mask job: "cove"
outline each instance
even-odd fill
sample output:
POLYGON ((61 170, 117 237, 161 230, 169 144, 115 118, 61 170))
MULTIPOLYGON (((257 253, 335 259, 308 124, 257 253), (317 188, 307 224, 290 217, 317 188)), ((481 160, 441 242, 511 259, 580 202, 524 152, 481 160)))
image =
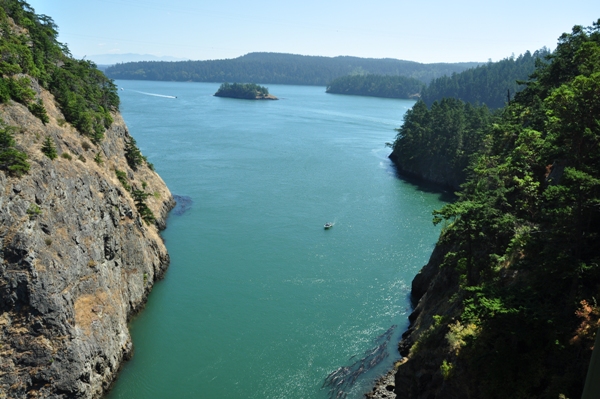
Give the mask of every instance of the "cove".
POLYGON ((220 84, 140 81, 118 81, 122 115, 141 149, 175 195, 182 196, 185 207, 170 215, 163 235, 172 261, 165 279, 156 285, 143 312, 130 322, 135 354, 123 369, 108 398, 328 398, 330 389, 322 386, 328 374, 343 366, 350 366, 379 344, 375 340, 389 330, 390 342, 384 349, 388 356, 374 368, 360 375, 347 393, 349 398, 360 398, 377 376, 385 373, 399 356, 395 346, 408 323, 410 282, 429 257, 440 230, 431 224, 431 211, 444 205, 442 194, 424 189, 397 178, 384 143, 392 141, 405 113, 414 101, 325 94, 323 87, 266 85, 280 101, 253 101, 213 97, 220 84), (322 227, 327 221, 335 224, 329 231, 322 227))

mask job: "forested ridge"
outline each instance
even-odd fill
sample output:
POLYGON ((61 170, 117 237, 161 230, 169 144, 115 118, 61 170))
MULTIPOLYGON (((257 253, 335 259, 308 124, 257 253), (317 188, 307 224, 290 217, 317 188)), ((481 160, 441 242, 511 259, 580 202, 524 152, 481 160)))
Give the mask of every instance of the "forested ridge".
POLYGON ((430 107, 434 101, 439 101, 443 98, 452 97, 474 104, 484 104, 491 108, 501 108, 519 91, 525 87, 519 82, 525 82, 534 71, 538 63, 542 62, 549 53, 547 49, 537 50, 532 54, 528 51, 516 58, 510 57, 497 62, 491 62, 454 74, 437 78, 432 81, 421 91, 421 99, 430 107))
POLYGON ((399 159, 424 157, 424 165, 439 157, 446 160, 438 168, 450 168, 459 173, 465 158, 469 159, 465 180, 456 201, 434 212, 434 222, 444 224, 437 248, 438 281, 444 280, 447 287, 438 306, 445 312, 426 316, 418 331, 405 333, 408 361, 398 368, 396 391, 413 394, 427 392, 438 398, 577 398, 581 396, 596 332, 600 326, 600 151, 600 24, 600 19, 590 27, 575 26, 571 33, 560 36, 557 48, 544 63, 540 63, 513 101, 493 115, 455 100, 435 101, 430 109, 420 101, 407 115, 394 144, 394 153, 399 159), (412 149, 429 146, 412 155, 412 149), (422 377, 419 381, 414 375, 416 368, 422 377))
POLYGON ((106 69, 107 76, 114 79, 211 82, 252 82, 276 84, 315 85, 325 86, 336 78, 355 73, 365 73, 385 75, 393 75, 410 77, 426 82, 441 76, 463 71, 479 64, 471 62, 448 64, 447 63, 425 64, 409 61, 390 59, 371 59, 345 56, 333 57, 310 56, 276 53, 250 53, 234 59, 199 61, 163 62, 154 61, 117 64, 106 69))
POLYGON ((424 85, 421 81, 410 77, 400 76, 364 74, 356 74, 337 78, 327 85, 326 92, 334 94, 345 94, 391 98, 402 98, 406 99, 410 98, 417 97, 424 85))

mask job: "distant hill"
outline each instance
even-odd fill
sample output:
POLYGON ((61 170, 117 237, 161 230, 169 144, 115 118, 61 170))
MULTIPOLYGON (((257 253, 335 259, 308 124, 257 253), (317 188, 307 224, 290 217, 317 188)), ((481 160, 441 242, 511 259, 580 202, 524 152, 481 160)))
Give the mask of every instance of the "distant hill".
POLYGON ((133 62, 146 61, 181 61, 185 59, 168 56, 157 56, 149 54, 144 54, 124 53, 122 54, 100 54, 87 56, 84 58, 91 60, 95 63, 99 65, 113 65, 119 63, 133 62))
POLYGON ((308 56, 278 53, 251 53, 234 59, 199 61, 159 62, 158 61, 132 62, 114 65, 106 69, 107 76, 114 79, 214 82, 238 82, 243 83, 254 82, 278 84, 318 85, 325 86, 338 77, 353 74, 374 74, 412 77, 425 83, 442 76, 460 72, 481 65, 477 62, 424 64, 416 62, 393 59, 374 59, 345 56, 333 57, 308 56))

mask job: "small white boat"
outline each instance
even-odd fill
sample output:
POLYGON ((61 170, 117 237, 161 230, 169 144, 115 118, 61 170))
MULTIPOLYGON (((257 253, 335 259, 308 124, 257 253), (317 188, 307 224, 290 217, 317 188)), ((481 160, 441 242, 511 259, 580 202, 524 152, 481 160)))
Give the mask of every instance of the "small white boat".
POLYGON ((324 224, 324 229, 331 229, 329 228, 333 227, 333 223, 329 222, 328 222, 324 224))

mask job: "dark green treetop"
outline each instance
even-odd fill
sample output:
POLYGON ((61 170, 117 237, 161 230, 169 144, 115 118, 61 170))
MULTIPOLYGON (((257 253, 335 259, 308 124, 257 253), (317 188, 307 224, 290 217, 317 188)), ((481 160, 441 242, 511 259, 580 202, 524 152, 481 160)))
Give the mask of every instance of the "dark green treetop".
POLYGON ((214 95, 218 97, 225 97, 245 99, 256 99, 267 98, 269 94, 268 88, 256 84, 250 83, 243 84, 237 83, 230 84, 228 83, 222 83, 218 90, 214 95))

